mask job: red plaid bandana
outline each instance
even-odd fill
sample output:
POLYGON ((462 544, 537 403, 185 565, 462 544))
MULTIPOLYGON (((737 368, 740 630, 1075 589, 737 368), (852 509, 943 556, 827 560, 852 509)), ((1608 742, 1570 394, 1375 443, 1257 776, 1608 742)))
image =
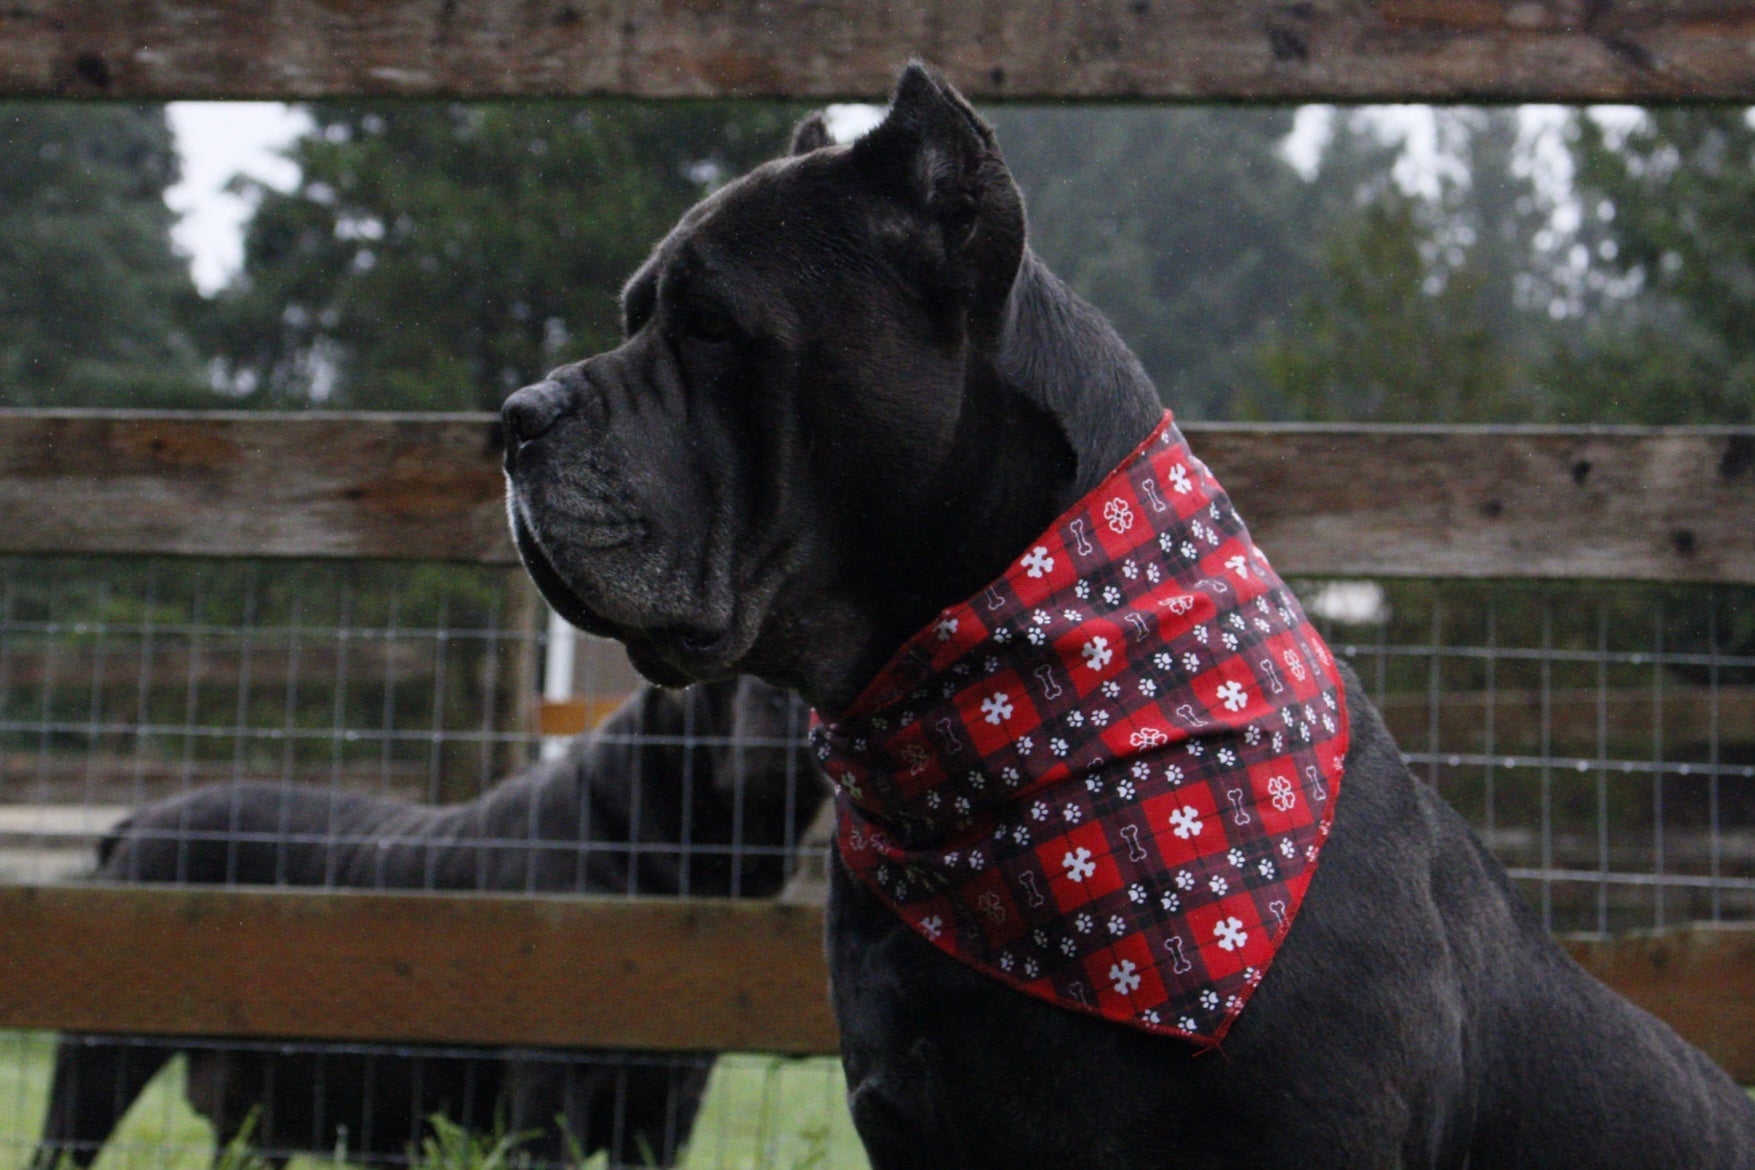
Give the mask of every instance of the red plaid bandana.
POLYGON ((1068 1008, 1208 1044, 1219 1042, 1262 978, 1296 916, 1328 830, 1348 742, 1344 695, 1328 649, 1166 412, 1160 428, 1103 483, 1064 514, 985 592, 946 611, 900 650, 844 715, 815 729, 818 755, 837 787, 838 848, 848 867, 908 924, 943 951, 1013 987, 1068 1008))

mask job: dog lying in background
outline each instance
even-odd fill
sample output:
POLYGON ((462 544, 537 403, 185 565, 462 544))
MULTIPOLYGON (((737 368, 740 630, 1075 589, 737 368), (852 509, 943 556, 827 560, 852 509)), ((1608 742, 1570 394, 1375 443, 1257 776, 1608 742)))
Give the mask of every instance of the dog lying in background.
MULTIPOLYGON (((674 691, 646 686, 558 758, 535 764, 465 804, 436 807, 297 785, 237 784, 206 788, 143 806, 101 842, 95 880, 114 882, 761 897, 776 895, 789 876, 790 853, 824 801, 823 782, 802 746, 806 709, 783 691, 749 679, 674 691)), ((212 1122, 222 1151, 240 1137, 277 1166, 301 1151, 329 1155, 342 1146, 350 1162, 398 1160, 419 1141, 429 1116, 440 1112, 467 1126, 540 1134, 526 1149, 540 1161, 608 1149, 615 1165, 670 1165, 700 1103, 712 1057, 605 1054, 388 1055, 221 1041, 66 1035, 58 1044, 44 1132, 31 1163, 33 1170, 92 1163, 133 1101, 173 1054, 186 1053, 188 1103, 212 1122)))

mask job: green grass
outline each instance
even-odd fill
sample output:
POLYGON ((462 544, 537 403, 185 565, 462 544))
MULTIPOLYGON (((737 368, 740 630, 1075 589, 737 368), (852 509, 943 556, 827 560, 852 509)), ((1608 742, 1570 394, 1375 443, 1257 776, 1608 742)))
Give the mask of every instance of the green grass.
MULTIPOLYGON (((798 1060, 733 1053, 718 1061, 682 1167, 691 1170, 863 1170, 868 1166, 843 1103, 844 1086, 837 1061, 827 1058, 798 1060)), ((211 1126, 191 1111, 182 1097, 182 1060, 170 1063, 135 1103, 92 1170, 211 1170, 214 1140, 211 1126)), ((22 1170, 41 1126, 53 1053, 53 1035, 38 1033, 0 1033, 0 1170, 22 1170)), ((517 1164, 515 1142, 440 1129, 422 1150, 421 1170, 508 1170, 517 1164)), ((337 1170, 334 1159, 295 1159, 289 1170, 337 1170)), ((219 1170, 260 1170, 254 1159, 227 1157, 219 1170)), ((587 1170, 601 1170, 606 1160, 602 1154, 586 1163, 587 1170)))

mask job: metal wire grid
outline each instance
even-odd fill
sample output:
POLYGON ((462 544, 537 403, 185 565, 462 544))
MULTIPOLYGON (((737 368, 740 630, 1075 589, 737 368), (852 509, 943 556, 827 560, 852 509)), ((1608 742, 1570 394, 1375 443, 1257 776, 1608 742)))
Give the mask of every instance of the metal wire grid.
MULTIPOLYGON (((90 841, 126 809, 222 781, 256 781, 452 804, 474 799, 534 757, 531 712, 542 631, 515 572, 423 566, 15 559, 0 562, 0 828, 14 850, 5 880, 41 880, 90 867, 90 841)), ((1518 583, 1397 582, 1352 585, 1355 605, 1328 604, 1329 582, 1301 582, 1299 587, 1336 649, 1353 662, 1415 768, 1478 828, 1557 930, 1606 930, 1755 915, 1755 590, 1518 583)), ((779 1062, 752 1057, 723 1062, 703 1109, 685 1165, 860 1165, 832 1062, 779 1062)), ((24 1162, 39 1133, 49 1037, 0 1038, 0 1064, 14 1079, 10 1122, 0 1126, 0 1165, 24 1162)), ((203 1052, 277 1053, 291 1064, 347 1060, 501 1061, 503 1053, 292 1043, 268 1046, 206 1041, 203 1052)), ((199 1126, 178 1136, 119 1140, 108 1155, 134 1165, 179 1166, 211 1140, 199 1126)), ((731 848, 796 860, 797 837, 756 842, 739 832, 731 842, 684 842, 669 852, 692 857, 731 848)), ((587 656, 578 690, 609 693, 631 682, 612 658, 587 656)), ((346 833, 287 834, 284 825, 255 839, 346 842, 346 833)), ((659 734, 643 746, 690 748, 713 736, 659 734)), ((688 1059, 628 1054, 622 1067, 630 1070, 688 1059)), ((792 731, 747 742, 746 750, 786 749, 792 731)), ((176 1093, 160 1088, 155 1109, 188 1111, 176 1093)), ((537 1058, 580 1069, 580 1054, 544 1053, 537 1058)), ((314 1147, 315 1139, 283 1135, 284 1152, 314 1147)), ((635 776, 633 793, 657 781, 635 776)))

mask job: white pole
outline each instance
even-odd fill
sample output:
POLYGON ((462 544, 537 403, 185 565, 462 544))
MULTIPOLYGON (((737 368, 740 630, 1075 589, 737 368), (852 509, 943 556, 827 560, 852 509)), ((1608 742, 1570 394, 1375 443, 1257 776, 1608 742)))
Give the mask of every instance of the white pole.
MULTIPOLYGON (((547 701, 563 701, 573 696, 576 630, 551 609, 549 613, 545 651, 543 697, 547 701)), ((540 752, 543 759, 556 758, 563 753, 568 742, 567 736, 544 736, 540 752)))

